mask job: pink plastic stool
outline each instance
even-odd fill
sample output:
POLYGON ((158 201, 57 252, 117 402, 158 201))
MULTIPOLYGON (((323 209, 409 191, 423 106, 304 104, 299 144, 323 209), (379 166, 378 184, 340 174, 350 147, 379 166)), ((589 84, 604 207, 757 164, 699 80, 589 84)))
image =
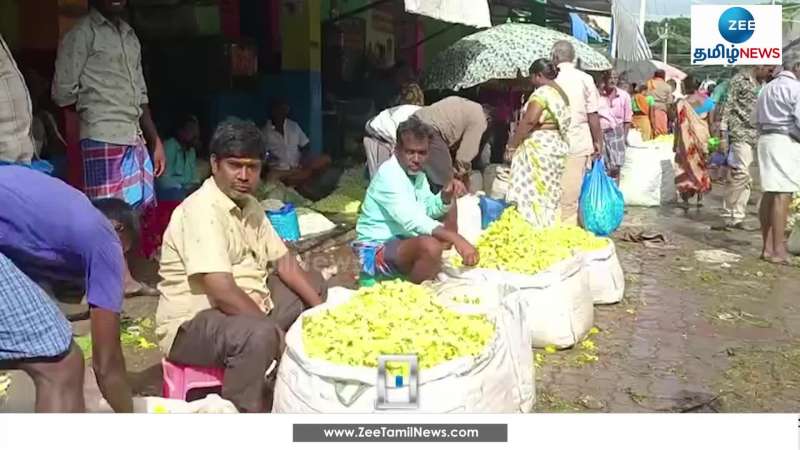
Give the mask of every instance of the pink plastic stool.
POLYGON ((210 388, 222 386, 224 370, 223 368, 215 368, 191 366, 186 366, 170 362, 162 358, 163 378, 163 386, 162 393, 164 398, 186 400, 188 392, 194 389, 210 388))

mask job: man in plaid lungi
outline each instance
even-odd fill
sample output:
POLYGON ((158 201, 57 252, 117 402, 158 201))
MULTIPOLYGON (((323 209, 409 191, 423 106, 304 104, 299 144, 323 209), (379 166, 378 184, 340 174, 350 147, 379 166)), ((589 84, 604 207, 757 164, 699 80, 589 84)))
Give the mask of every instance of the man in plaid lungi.
MULTIPOLYGON (((91 199, 120 198, 144 214, 155 202, 154 179, 163 173, 166 161, 163 146, 151 117, 146 86, 141 63, 141 45, 134 31, 122 18, 127 0, 92 0, 89 14, 83 18, 64 36, 58 51, 52 88, 53 101, 61 107, 74 107, 80 116, 85 192, 91 199), (148 146, 153 152, 153 159, 148 153, 148 146)), ((126 295, 158 295, 156 290, 135 280, 126 267, 126 295)))
POLYGON ((92 362, 101 393, 116 412, 132 412, 132 399, 119 338, 120 316, 124 293, 123 282, 124 260, 120 236, 129 241, 136 232, 133 210, 119 199, 100 200, 96 209, 83 194, 59 180, 26 167, 0 164, 0 283, 0 369, 19 369, 31 376, 36 387, 36 410, 43 412, 82 412, 85 408, 83 392, 84 360, 81 350, 73 343, 71 325, 37 282, 71 282, 85 285, 90 312, 92 335, 92 362))

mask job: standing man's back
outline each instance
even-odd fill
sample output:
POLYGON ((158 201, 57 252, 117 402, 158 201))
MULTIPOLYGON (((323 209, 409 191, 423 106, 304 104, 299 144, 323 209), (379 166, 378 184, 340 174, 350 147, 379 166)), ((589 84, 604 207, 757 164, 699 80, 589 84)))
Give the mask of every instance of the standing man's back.
POLYGON ((431 184, 440 188, 448 184, 452 176, 465 180, 472 168, 472 162, 479 154, 491 117, 481 104, 456 96, 451 96, 429 106, 423 107, 413 114, 416 118, 432 127, 436 131, 430 143, 430 156, 425 171, 431 184))
POLYGON ((750 167, 754 160, 754 153, 758 138, 757 130, 751 120, 756 104, 759 91, 763 82, 769 75, 771 68, 768 66, 744 67, 730 81, 729 95, 723 111, 724 126, 728 131, 730 150, 730 155, 728 159, 729 169, 726 181, 725 194, 723 201, 723 212, 724 224, 713 227, 716 229, 733 228, 755 230, 755 227, 748 226, 744 222, 747 215, 747 205, 750 198, 753 179, 750 173, 750 167))
POLYGON ((764 87, 757 100, 756 117, 759 134, 757 147, 762 196, 760 203, 759 212, 763 242, 761 258, 767 262, 791 265, 793 261, 785 244, 786 227, 792 195, 800 191, 800 82, 797 77, 800 73, 800 62, 789 63, 785 61, 784 70, 777 75, 776 79, 764 87))
POLYGON ((578 202, 584 174, 589 165, 592 153, 602 153, 603 137, 598 115, 599 103, 599 93, 591 76, 575 67, 575 49, 569 41, 559 41, 554 44, 552 52, 552 62, 557 65, 559 71, 555 81, 567 95, 572 113, 572 118, 569 133, 569 143, 571 152, 568 156, 562 180, 561 214, 563 223, 570 225, 578 225, 578 202))

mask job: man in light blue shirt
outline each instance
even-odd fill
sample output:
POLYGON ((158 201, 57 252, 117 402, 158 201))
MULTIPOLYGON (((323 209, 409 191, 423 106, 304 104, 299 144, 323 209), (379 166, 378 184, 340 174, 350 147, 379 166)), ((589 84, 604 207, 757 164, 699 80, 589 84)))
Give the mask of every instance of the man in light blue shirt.
POLYGON ((410 281, 417 283, 435 278, 441 267, 443 248, 453 245, 466 264, 472 266, 478 262, 478 251, 457 232, 457 215, 454 200, 466 193, 466 187, 455 178, 438 194, 433 194, 423 169, 424 164, 428 157, 431 138, 435 130, 413 116, 398 126, 395 152, 394 156, 380 166, 367 191, 356 227, 357 236, 355 246, 359 251, 363 272, 388 276, 403 274, 410 281), (443 222, 436 220, 444 218, 443 222))
POLYGON ((759 211, 763 242, 761 258, 775 264, 794 264, 785 244, 785 230, 792 194, 800 191, 800 80, 800 62, 789 62, 785 59, 784 71, 780 72, 777 77, 763 88, 758 98, 755 113, 755 120, 759 133, 757 149, 762 195, 759 211))

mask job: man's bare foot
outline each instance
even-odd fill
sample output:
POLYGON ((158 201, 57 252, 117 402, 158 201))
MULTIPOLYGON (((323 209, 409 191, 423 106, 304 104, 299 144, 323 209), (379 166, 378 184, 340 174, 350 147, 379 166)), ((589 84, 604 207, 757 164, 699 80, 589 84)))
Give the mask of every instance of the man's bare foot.
POLYGON ((782 254, 767 256, 766 255, 763 259, 767 262, 772 264, 789 266, 796 267, 800 267, 800 260, 791 256, 787 253, 782 254))

